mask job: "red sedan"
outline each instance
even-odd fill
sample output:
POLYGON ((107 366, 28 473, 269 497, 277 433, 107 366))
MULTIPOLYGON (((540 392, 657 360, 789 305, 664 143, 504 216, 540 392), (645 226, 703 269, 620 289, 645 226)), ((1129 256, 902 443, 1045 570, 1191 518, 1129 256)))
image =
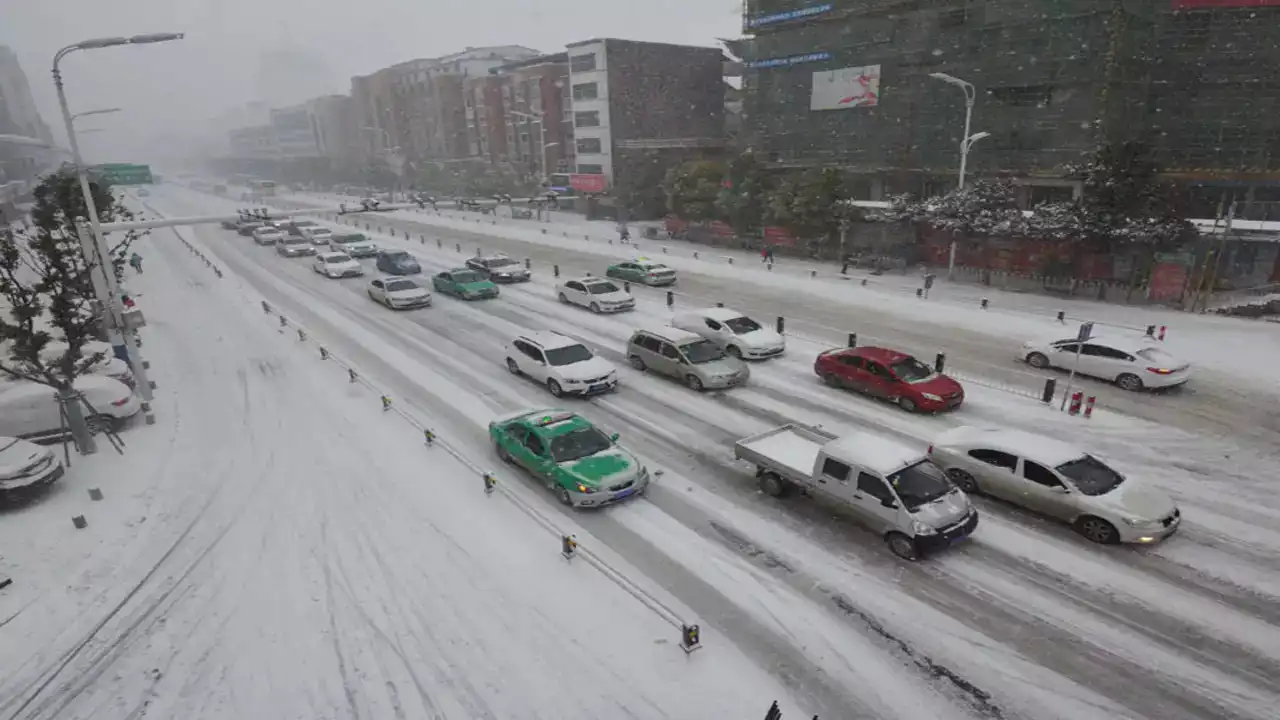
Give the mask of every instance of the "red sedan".
POLYGON ((857 347, 830 350, 822 353, 816 359, 814 369, 826 384, 834 387, 850 389, 895 403, 908 412, 938 412, 955 408, 964 401, 963 387, 954 379, 933 369, 911 356, 894 350, 874 347, 857 347))

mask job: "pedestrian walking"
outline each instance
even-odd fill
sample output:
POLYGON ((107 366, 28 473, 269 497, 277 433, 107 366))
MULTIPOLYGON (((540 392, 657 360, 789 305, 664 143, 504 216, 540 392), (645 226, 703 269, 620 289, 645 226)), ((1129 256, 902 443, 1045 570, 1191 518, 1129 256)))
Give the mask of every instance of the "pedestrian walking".
POLYGON ((137 273, 142 274, 143 272, 141 255, 136 252, 133 252, 129 260, 130 265, 132 266, 137 273))

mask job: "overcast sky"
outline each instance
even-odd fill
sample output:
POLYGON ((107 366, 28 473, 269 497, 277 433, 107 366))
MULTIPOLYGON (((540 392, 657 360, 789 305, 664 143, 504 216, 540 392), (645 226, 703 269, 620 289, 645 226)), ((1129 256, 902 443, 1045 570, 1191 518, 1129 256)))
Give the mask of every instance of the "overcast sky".
POLYGON ((86 38, 156 32, 186 32, 185 41, 141 47, 112 48, 72 54, 61 65, 72 111, 121 106, 124 113, 78 121, 78 127, 102 127, 105 131, 84 136, 86 159, 93 162, 141 160, 146 148, 203 130, 208 121, 234 105, 255 99, 259 92, 259 68, 264 54, 280 49, 314 61, 318 84, 334 92, 349 93, 349 77, 409 59, 443 55, 470 46, 517 44, 548 52, 561 50, 565 43, 599 36, 714 46, 718 37, 737 37, 741 27, 740 0, 288 0, 0 0, 0 43, 15 49, 30 80, 42 115, 60 139, 64 136, 48 68, 57 49, 86 38))

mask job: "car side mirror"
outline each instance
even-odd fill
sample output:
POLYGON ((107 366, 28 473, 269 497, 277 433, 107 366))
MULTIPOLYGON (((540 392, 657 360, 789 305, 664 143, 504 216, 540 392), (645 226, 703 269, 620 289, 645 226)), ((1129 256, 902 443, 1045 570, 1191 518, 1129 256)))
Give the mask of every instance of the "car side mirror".
POLYGON ((1062 485, 1052 486, 1052 491, 1056 493, 1063 494, 1069 494, 1070 490, 1066 487, 1062 485))
POLYGON ((897 506, 892 498, 882 498, 881 501, 882 506, 887 507, 885 508, 895 509, 897 506))
POLYGON ((617 433, 613 433, 610 437, 611 441, 616 443, 619 439, 621 434, 617 433))

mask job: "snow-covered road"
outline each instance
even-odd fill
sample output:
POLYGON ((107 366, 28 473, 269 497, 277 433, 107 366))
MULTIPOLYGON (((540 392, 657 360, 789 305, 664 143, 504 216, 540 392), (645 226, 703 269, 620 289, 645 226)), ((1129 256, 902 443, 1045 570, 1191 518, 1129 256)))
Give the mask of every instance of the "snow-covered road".
MULTIPOLYGON (((971 385, 969 403, 955 416, 919 417, 823 388, 811 375, 811 358, 819 346, 794 338, 789 356, 754 367, 750 386, 700 397, 672 384, 624 369, 621 392, 577 404, 666 473, 645 500, 570 518, 701 619, 715 633, 791 689, 806 710, 826 717, 1271 718, 1280 696, 1279 504, 1267 484, 1274 475, 1270 459, 1229 442, 1115 413, 1102 413, 1086 424, 998 390, 971 385), (963 422, 1025 424, 1096 448, 1131 474, 1149 476, 1179 498, 1187 518, 1183 532, 1164 545, 1144 550, 1092 547, 1067 530, 999 504, 981 501, 984 522, 971 542, 925 563, 905 566, 831 508, 803 498, 780 502, 757 494, 748 471, 731 461, 730 444, 744 434, 790 420, 891 433, 922 445, 941 430, 963 422)), ((552 402, 543 390, 505 373, 502 347, 516 331, 548 329, 578 337, 614 361, 634 325, 666 318, 661 296, 640 291, 637 313, 604 318, 557 303, 545 272, 528 285, 506 288, 501 299, 470 306, 441 297, 432 309, 396 315, 367 301, 362 280, 328 281, 312 273, 306 261, 287 261, 233 233, 208 227, 181 232, 222 264, 245 305, 267 300, 372 377, 478 458, 488 453, 483 425, 499 412, 552 402)), ((821 341, 855 315, 866 332, 917 343, 940 342, 936 323, 907 328, 895 315, 821 302, 768 284, 682 269, 681 290, 760 312, 786 314, 789 326, 821 341)), ((406 217, 416 240, 377 235, 378 242, 413 250, 429 272, 460 263, 451 243, 416 242, 421 233, 535 258, 535 267, 601 272, 601 257, 522 241, 418 224, 406 217)), ((967 372, 995 379, 1008 353, 982 333, 957 330, 944 338, 957 366, 973 351, 967 372)), ((148 201, 158 211, 175 215, 225 211, 236 204, 166 186, 148 201)), ((336 506, 293 497, 302 533, 336 506)), ((161 230, 152 244, 179 272, 185 251, 161 230)), ((357 503, 376 525, 378 505, 398 502, 392 490, 357 503)), ((1160 397, 1111 401, 1110 407, 1141 406, 1152 418, 1155 404, 1183 398, 1160 397)), ((353 540, 389 550, 404 540, 390 527, 386 535, 353 540)), ((346 393, 345 378, 331 368, 325 392, 346 393)), ((349 466, 341 451, 325 446, 324 461, 349 466)), ((729 717, 728 713, 668 713, 670 717, 729 717)), ((385 585, 365 597, 387 603, 385 585)), ((532 484, 512 473, 505 482, 532 484)), ((333 446, 328 433, 316 445, 333 446)))

